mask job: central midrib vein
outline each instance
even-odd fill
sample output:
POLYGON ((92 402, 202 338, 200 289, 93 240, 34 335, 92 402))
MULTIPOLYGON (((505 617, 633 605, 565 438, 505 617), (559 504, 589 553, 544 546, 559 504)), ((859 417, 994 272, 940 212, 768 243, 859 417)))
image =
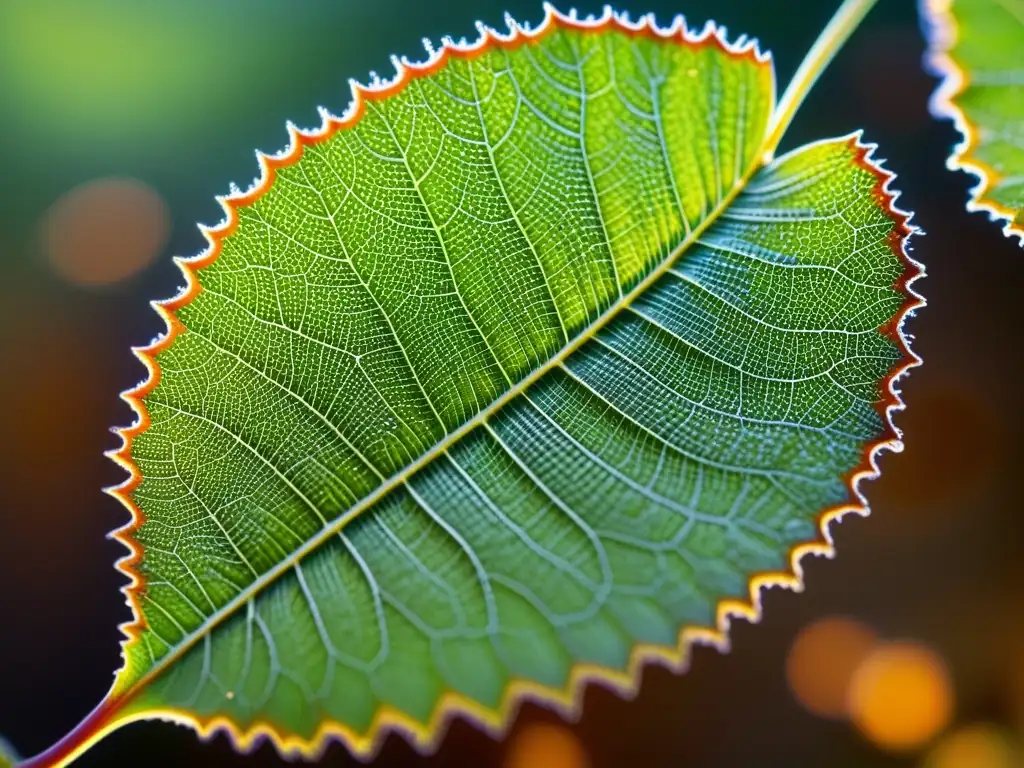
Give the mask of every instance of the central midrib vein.
MULTIPOLYGON (((112 697, 123 703, 145 687, 225 620, 229 618, 265 588, 292 569, 305 557, 315 551, 359 515, 368 510, 419 471, 431 463, 476 428, 485 425, 487 421, 551 370, 559 366, 636 299, 647 291, 674 263, 718 218, 744 189, 752 176, 766 164, 762 161, 766 151, 773 150, 774 137, 767 136, 763 145, 753 156, 753 162, 702 222, 693 227, 656 267, 629 291, 623 294, 598 317, 543 364, 516 383, 487 407, 439 441, 419 458, 388 478, 370 493, 329 524, 213 613, 141 676, 112 697)), ((128 669, 127 665, 118 674, 119 678, 128 669)), ((130 643, 138 642, 138 637, 133 637, 130 643)))

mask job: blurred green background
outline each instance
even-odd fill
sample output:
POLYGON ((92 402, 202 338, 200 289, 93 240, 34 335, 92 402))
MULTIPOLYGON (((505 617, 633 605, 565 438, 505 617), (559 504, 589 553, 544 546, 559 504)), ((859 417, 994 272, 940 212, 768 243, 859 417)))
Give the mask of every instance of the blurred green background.
MULTIPOLYGON (((253 148, 274 152, 286 144, 285 122, 319 126, 318 104, 340 115, 349 101, 348 78, 391 73, 390 53, 422 58, 421 38, 475 36, 475 19, 502 28, 506 9, 522 21, 540 22, 543 10, 535 0, 160 0, 0 0, 0 732, 24 754, 36 753, 67 732, 104 694, 120 661, 118 623, 129 617, 112 563, 124 551, 103 535, 126 520, 126 512, 99 490, 123 476, 101 453, 119 442, 107 429, 133 420, 117 394, 145 375, 128 346, 146 343, 163 329, 147 301, 171 295, 182 280, 169 256, 196 254, 204 245, 194 222, 216 223, 222 214, 213 196, 249 183, 257 171, 253 148)), ((930 274, 916 285, 931 304, 907 325, 926 364, 904 381, 906 452, 882 457, 883 479, 863 486, 874 508, 870 519, 849 517, 833 529, 839 557, 804 561, 808 587, 801 595, 776 589, 764 595, 766 616, 758 626, 735 622, 731 654, 698 648, 686 676, 651 667, 635 700, 625 701, 598 686, 588 689, 580 722, 567 725, 539 705, 525 704, 508 739, 498 742, 459 720, 435 756, 422 758, 397 735, 387 739, 379 765, 486 766, 902 766, 993 768, 1019 764, 1024 721, 1024 521, 1018 484, 1023 442, 1020 297, 1024 284, 1024 253, 981 216, 963 212, 970 178, 944 171, 944 157, 957 138, 950 124, 930 119, 926 103, 937 82, 921 68, 923 41, 913 0, 882 0, 818 85, 798 117, 782 148, 862 127, 900 177, 896 186, 927 236, 915 239, 913 252, 930 274), (870 637, 911 642, 925 666, 897 660, 875 683, 872 716, 920 734, 901 751, 840 716, 818 716, 852 678, 835 673, 878 651, 870 637), (848 616, 847 624, 816 624, 832 616, 848 616)), ((694 27, 711 18, 757 38, 775 54, 780 84, 786 82, 839 0, 630 0, 621 7, 636 14, 654 10, 664 24, 681 11, 694 27)), ((204 746, 187 729, 149 722, 128 727, 103 741, 80 765, 279 765, 269 745, 237 757, 223 736, 204 746)), ((323 757, 328 765, 356 765, 337 743, 323 757)), ((599 12, 599 3, 577 3, 580 12, 599 12)))

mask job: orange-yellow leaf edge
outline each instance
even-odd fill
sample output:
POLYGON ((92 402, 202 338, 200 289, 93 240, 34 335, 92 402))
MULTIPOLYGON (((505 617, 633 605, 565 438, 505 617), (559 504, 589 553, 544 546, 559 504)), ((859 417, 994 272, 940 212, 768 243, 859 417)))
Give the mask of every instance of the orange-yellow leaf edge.
MULTIPOLYGON (((859 133, 847 137, 857 164, 875 175, 874 199, 895 223, 888 242, 906 268, 894 287, 906 297, 896 315, 880 330, 898 346, 902 357, 882 382, 883 399, 876 404, 886 426, 885 434, 866 445, 857 466, 843 478, 850 494, 848 502, 823 510, 818 516, 819 539, 791 548, 788 571, 754 573, 750 578, 747 600, 725 599, 718 602, 715 626, 683 628, 675 647, 644 644, 634 645, 625 673, 585 662, 573 664, 566 687, 560 690, 521 679, 510 682, 497 709, 490 710, 455 692, 445 692, 426 726, 390 707, 381 706, 365 735, 335 722, 324 722, 310 740, 279 733, 272 723, 260 721, 244 731, 223 715, 203 720, 190 712, 173 709, 131 711, 129 704, 136 690, 117 691, 117 682, 105 698, 65 739, 23 764, 27 766, 66 765, 108 733, 135 719, 160 719, 190 726, 204 739, 225 731, 239 750, 250 750, 266 736, 282 753, 312 757, 320 753, 332 737, 342 740, 354 754, 372 757, 389 731, 401 730, 424 752, 437 747, 452 716, 463 715, 497 735, 510 725, 520 701, 528 698, 542 702, 570 716, 579 710, 581 689, 589 682, 600 682, 624 696, 635 695, 642 666, 655 661, 677 671, 685 670, 692 644, 706 644, 727 652, 729 626, 736 617, 756 624, 762 615, 761 590, 772 587, 803 589, 802 559, 808 555, 831 557, 835 554, 829 525, 849 512, 866 515, 869 510, 858 484, 881 474, 876 461, 881 450, 902 450, 900 434, 891 417, 904 406, 895 384, 908 370, 920 364, 901 328, 906 318, 925 302, 910 286, 924 271, 906 252, 907 241, 914 231, 908 214, 894 205, 898 194, 888 188, 895 176, 871 158, 874 145, 861 143, 859 133)), ((177 296, 151 304, 167 325, 167 332, 149 345, 132 350, 148 371, 146 379, 121 395, 138 417, 134 425, 116 430, 123 445, 106 454, 129 474, 126 482, 106 490, 130 511, 130 522, 109 534, 130 552, 114 565, 130 580, 122 590, 132 611, 132 620, 119 626, 125 637, 123 649, 138 641, 145 622, 138 599, 145 585, 136 568, 144 553, 132 534, 144 523, 144 515, 131 497, 142 477, 130 454, 133 438, 149 428, 149 417, 142 400, 158 385, 161 373, 155 358, 184 329, 174 312, 191 302, 202 289, 197 272, 218 259, 222 241, 238 227, 237 210, 252 204, 273 184, 277 168, 298 162, 304 147, 323 141, 360 120, 368 100, 383 100, 403 89, 411 80, 438 72, 451 57, 475 58, 492 46, 514 48, 540 38, 558 28, 606 29, 666 39, 674 38, 691 45, 715 45, 728 55, 765 60, 752 42, 727 43, 723 29, 709 22, 699 35, 691 36, 679 16, 669 28, 659 28, 651 14, 634 23, 607 8, 600 18, 583 20, 563 14, 545 3, 545 19, 535 30, 511 23, 508 36, 479 24, 480 36, 473 44, 458 44, 446 39, 424 64, 395 59, 396 77, 387 84, 368 86, 352 82, 352 104, 341 118, 325 113, 322 127, 314 131, 302 131, 289 124, 290 147, 275 157, 257 153, 261 176, 248 191, 218 198, 226 217, 217 227, 201 227, 209 246, 197 258, 174 258, 187 281, 177 296)))

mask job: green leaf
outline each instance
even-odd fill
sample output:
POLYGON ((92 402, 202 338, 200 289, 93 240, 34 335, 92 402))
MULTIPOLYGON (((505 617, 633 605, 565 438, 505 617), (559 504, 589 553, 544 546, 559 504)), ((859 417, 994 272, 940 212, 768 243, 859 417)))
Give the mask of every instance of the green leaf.
POLYGON ((802 554, 831 552, 827 523, 846 511, 866 511, 857 483, 876 474, 876 452, 901 445, 888 416, 902 406, 892 382, 915 362, 899 327, 919 301, 907 285, 919 272, 903 251, 910 227, 859 134, 811 144, 766 165, 780 133, 771 61, 749 42, 730 45, 712 24, 700 34, 614 16, 583 22, 550 11, 539 30, 484 31, 478 44, 446 44, 425 66, 398 62, 395 82, 355 88, 351 111, 310 133, 293 130, 290 150, 261 162, 263 176, 250 191, 223 199, 226 215, 203 255, 181 263, 189 282, 178 297, 156 305, 171 330, 139 354, 151 376, 125 397, 140 414, 115 457, 132 475, 115 493, 133 512, 133 522, 115 535, 133 550, 120 567, 133 578, 124 665, 108 698, 75 733, 37 761, 68 760, 109 730, 133 719, 158 717, 229 732, 242 747, 268 733, 282 751, 312 753, 332 734, 365 755, 395 726, 427 749, 456 711, 498 730, 524 695, 573 708, 582 682, 597 678, 629 691, 650 658, 681 668, 693 641, 725 646, 730 617, 757 618, 760 587, 798 584, 802 554))
POLYGON ((932 111, 936 116, 952 118, 963 137, 962 141, 953 151, 948 162, 950 169, 968 171, 978 178, 967 209, 987 211, 992 219, 1004 222, 1004 234, 1018 237, 1020 246, 1024 248, 1024 52, 1024 0, 921 0, 929 36, 929 59, 932 69, 944 78, 932 101, 932 111))

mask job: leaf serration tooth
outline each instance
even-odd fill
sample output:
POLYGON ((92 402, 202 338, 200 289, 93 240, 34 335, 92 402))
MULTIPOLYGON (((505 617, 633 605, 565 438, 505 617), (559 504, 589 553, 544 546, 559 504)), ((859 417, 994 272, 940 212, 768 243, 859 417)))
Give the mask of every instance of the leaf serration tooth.
MULTIPOLYGON (((265 180, 267 178, 268 170, 261 161, 261 169, 265 180)), ((652 18, 651 25, 651 29, 659 33, 659 34, 663 34, 663 31, 659 30, 654 23, 652 18)), ((628 20, 628 15, 623 14, 621 18, 628 20)), ((593 20, 593 16, 587 16, 588 20, 592 22, 593 20)), ((403 74, 399 72, 399 76, 395 79, 400 80, 403 74)), ((357 97, 359 96, 354 91, 354 96, 357 97)), ((675 18, 679 19, 682 18, 678 16, 675 18)), ((633 28, 633 25, 630 25, 630 28, 633 28)), ((326 127, 326 119, 325 122, 325 129, 326 127)), ((301 144, 301 141, 296 143, 301 144)), ((241 735, 239 734, 232 734, 235 735, 241 735)), ((294 747, 290 748, 294 750, 294 747)), ((301 149, 301 147, 298 148, 301 149)))

